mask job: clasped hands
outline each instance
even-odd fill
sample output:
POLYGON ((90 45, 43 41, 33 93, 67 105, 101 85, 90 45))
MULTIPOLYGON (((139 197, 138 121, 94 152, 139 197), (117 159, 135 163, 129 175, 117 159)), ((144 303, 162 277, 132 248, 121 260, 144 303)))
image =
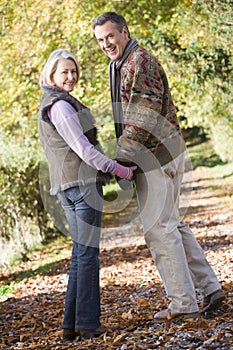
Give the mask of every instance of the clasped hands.
POLYGON ((132 166, 125 166, 117 162, 116 165, 114 172, 114 176, 115 175, 120 178, 123 179, 131 180, 133 177, 133 171, 137 169, 137 167, 136 165, 132 166))

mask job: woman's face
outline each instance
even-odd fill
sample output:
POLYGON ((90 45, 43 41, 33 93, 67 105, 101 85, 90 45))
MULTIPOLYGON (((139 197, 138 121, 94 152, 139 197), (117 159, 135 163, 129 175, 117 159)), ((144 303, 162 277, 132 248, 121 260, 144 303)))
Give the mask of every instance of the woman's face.
POLYGON ((58 61, 56 70, 53 75, 52 80, 55 86, 59 87, 67 92, 71 92, 74 88, 74 87, 77 82, 78 78, 78 74, 76 66, 73 60, 63 58, 58 61))

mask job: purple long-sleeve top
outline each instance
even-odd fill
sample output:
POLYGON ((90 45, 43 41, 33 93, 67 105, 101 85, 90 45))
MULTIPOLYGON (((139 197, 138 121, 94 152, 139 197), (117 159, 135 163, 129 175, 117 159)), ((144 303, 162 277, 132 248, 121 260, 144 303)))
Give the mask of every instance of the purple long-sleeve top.
POLYGON ((73 151, 86 163, 90 166, 105 173, 107 172, 114 173, 116 168, 116 163, 97 150, 95 148, 89 141, 87 137, 84 135, 82 127, 76 111, 73 106, 64 100, 60 100, 55 103, 51 108, 48 114, 51 121, 55 127, 57 131, 73 151))

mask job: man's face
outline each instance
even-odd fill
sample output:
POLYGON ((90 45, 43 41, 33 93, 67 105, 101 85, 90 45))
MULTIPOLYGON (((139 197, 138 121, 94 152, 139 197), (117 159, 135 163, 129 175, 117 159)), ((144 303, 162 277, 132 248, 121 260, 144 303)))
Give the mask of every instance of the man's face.
POLYGON ((127 27, 123 27, 122 32, 121 32, 117 29, 116 24, 108 20, 105 24, 96 26, 94 31, 97 39, 99 43, 100 47, 103 51, 110 59, 115 61, 119 60, 122 56, 126 46, 129 41, 128 32, 126 28, 127 27))

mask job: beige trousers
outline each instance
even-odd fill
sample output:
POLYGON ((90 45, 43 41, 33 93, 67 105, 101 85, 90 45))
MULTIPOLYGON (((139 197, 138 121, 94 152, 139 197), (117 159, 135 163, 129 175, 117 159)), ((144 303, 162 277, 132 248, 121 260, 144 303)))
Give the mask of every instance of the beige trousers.
POLYGON ((174 312, 196 312, 198 308, 195 291, 198 290, 203 297, 208 295, 221 287, 213 270, 210 266, 203 251, 186 223, 180 221, 179 208, 179 203, 181 184, 184 172, 184 153, 174 160, 159 169, 153 170, 144 174, 138 174, 136 178, 136 190, 138 203, 146 242, 154 260, 170 302, 169 309, 174 312))

